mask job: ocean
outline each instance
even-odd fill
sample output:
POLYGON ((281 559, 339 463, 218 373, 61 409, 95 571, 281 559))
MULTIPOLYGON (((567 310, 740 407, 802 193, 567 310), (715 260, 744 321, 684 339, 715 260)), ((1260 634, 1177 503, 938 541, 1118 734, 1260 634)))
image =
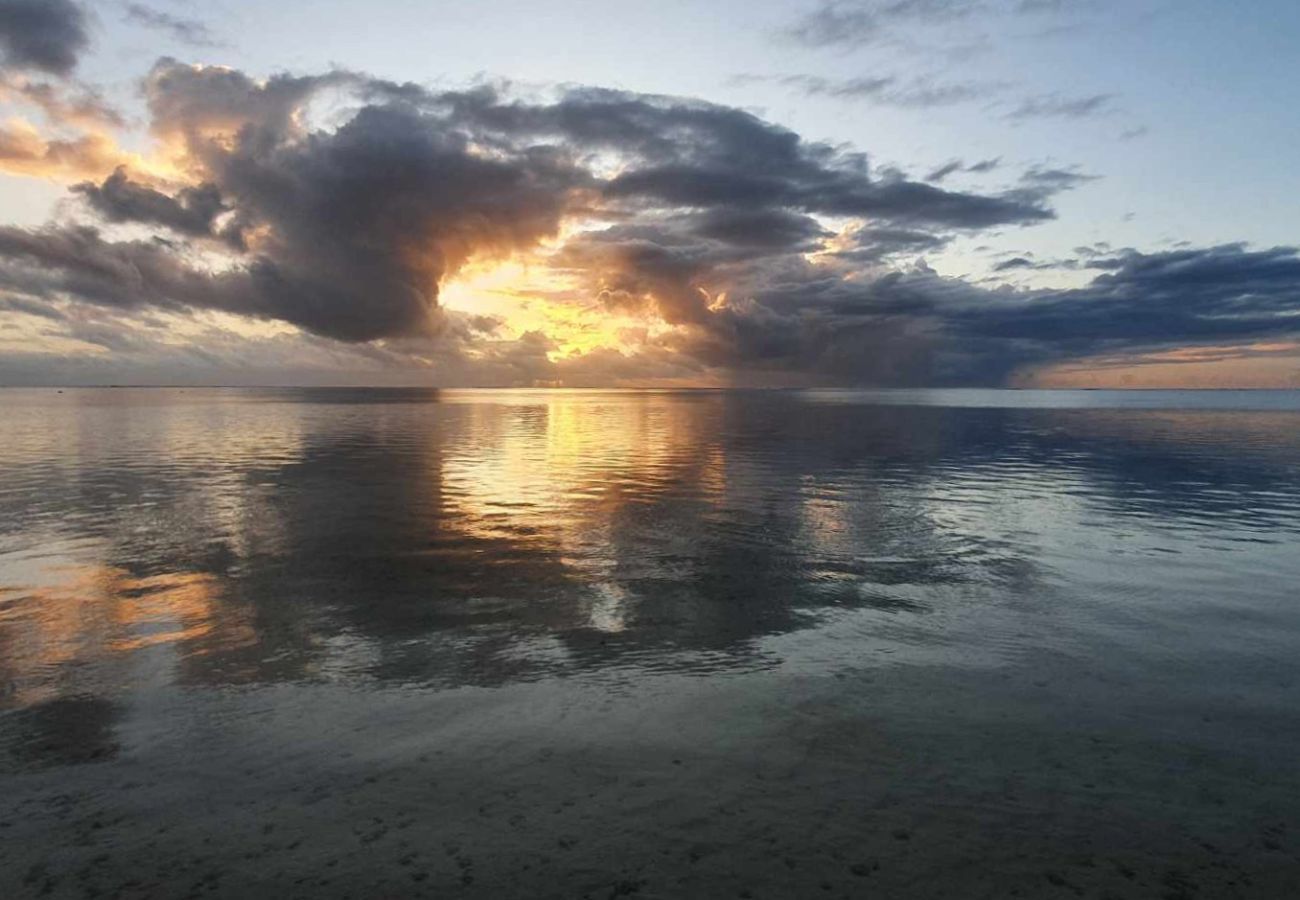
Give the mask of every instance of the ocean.
POLYGON ((1300 391, 683 391, 72 388, 0 390, 0 896, 555 897, 1286 897, 1300 892, 1300 391))

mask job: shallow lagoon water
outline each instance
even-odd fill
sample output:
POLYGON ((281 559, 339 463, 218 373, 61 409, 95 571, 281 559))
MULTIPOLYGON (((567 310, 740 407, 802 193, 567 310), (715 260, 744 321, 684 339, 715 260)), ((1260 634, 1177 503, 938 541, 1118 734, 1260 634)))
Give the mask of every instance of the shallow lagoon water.
POLYGON ((0 896, 949 896, 1280 897, 1300 890, 1300 394, 1289 392, 810 391, 749 392, 233 390, 160 389, 0 390, 0 896))

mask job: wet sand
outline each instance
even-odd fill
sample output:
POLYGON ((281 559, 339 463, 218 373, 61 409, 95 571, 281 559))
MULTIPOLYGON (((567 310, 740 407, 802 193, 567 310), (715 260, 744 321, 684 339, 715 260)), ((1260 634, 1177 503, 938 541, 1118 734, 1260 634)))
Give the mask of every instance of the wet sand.
POLYGON ((1295 685, 1273 685, 1279 715, 1268 723, 1237 716, 1227 697, 1215 722, 1170 706, 1163 690, 1128 684, 1131 700, 1122 713, 1107 707, 1116 686, 1066 659, 1024 669, 983 671, 882 667, 843 672, 841 677, 665 678, 650 691, 547 684, 409 694, 287 687, 156 698, 157 732, 129 735, 135 749, 106 760, 8 777, 0 812, 0 896, 94 897, 951 897, 1282 898, 1300 891, 1300 784, 1293 757, 1277 748, 1298 745, 1300 720, 1289 707, 1295 685))

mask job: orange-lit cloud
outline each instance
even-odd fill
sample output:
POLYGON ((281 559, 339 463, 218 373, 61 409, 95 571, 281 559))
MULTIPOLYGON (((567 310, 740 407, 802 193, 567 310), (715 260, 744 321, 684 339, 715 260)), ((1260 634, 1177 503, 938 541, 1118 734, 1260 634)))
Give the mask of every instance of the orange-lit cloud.
POLYGON ((70 182, 104 177, 121 165, 144 165, 137 155, 124 152, 110 136, 102 133, 87 133, 71 138, 48 137, 30 123, 21 119, 12 119, 0 125, 0 170, 12 174, 70 182))

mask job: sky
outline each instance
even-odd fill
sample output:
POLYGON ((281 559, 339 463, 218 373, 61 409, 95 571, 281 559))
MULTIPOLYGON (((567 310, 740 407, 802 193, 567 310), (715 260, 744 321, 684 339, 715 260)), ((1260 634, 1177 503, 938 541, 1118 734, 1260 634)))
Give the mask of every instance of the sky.
POLYGON ((0 0, 0 384, 348 384, 454 386, 807 386, 1300 387, 1300 112, 1300 5, 1284 0, 1229 4, 1207 0, 719 0, 502 2, 170 0, 0 0))

